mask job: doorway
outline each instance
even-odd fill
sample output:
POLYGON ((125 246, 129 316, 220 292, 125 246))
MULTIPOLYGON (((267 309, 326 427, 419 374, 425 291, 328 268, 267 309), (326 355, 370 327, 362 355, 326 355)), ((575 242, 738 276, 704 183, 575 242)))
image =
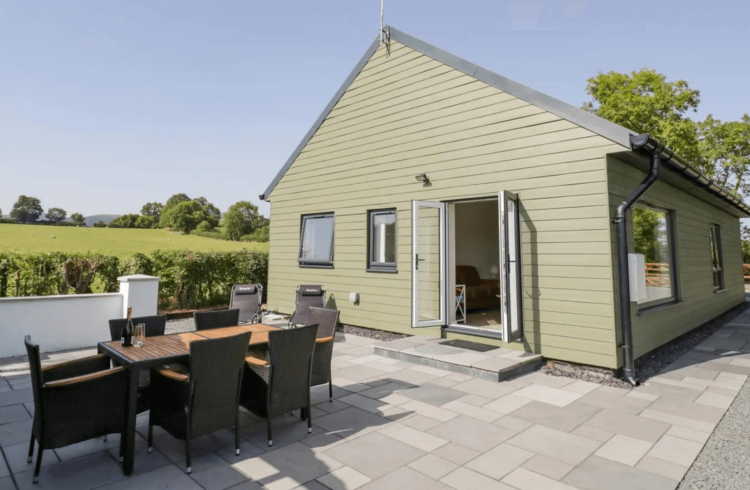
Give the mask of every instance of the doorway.
POLYGON ((520 222, 518 196, 504 190, 496 196, 463 201, 441 202, 412 201, 412 301, 413 327, 441 326, 450 331, 497 338, 510 342, 522 338, 521 260, 520 222))

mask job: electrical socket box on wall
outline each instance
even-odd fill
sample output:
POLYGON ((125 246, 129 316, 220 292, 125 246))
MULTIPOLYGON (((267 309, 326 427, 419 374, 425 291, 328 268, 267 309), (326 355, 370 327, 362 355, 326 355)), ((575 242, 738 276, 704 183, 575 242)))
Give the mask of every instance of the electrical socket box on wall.
POLYGON ((350 292, 349 294, 349 298, 350 302, 354 303, 358 303, 359 301, 359 293, 357 292, 350 292))

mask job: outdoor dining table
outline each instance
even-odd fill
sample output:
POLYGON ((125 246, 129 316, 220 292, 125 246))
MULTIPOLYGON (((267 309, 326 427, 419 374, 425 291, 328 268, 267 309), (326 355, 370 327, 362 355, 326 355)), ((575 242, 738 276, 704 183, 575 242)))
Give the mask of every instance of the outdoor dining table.
POLYGON ((213 329, 208 330, 151 337, 147 337, 142 347, 123 347, 119 341, 99 342, 97 351, 108 356, 119 365, 129 368, 129 383, 128 406, 126 410, 127 423, 123 449, 123 474, 128 475, 133 473, 134 461, 139 374, 141 370, 173 363, 184 363, 189 360, 190 342, 197 340, 213 339, 242 334, 246 332, 252 332, 249 348, 258 350, 268 346, 268 332, 280 329, 279 328, 263 324, 252 324, 213 329))

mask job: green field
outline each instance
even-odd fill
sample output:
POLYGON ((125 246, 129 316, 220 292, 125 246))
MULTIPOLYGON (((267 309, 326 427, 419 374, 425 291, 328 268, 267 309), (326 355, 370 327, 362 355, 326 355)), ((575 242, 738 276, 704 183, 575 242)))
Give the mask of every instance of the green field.
POLYGON ((136 252, 147 253, 157 250, 223 251, 250 250, 268 251, 268 243, 242 242, 225 241, 157 229, 125 229, 34 225, 0 224, 0 252, 42 253, 49 252, 83 253, 87 252, 126 257, 136 252))

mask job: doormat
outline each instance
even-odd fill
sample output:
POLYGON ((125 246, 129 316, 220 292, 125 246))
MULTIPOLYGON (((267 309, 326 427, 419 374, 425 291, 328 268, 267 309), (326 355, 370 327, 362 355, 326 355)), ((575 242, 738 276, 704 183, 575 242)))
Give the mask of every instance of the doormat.
POLYGON ((440 345, 446 345, 474 351, 479 352, 485 352, 499 348, 496 346, 490 345, 469 341, 455 339, 457 340, 448 340, 440 342, 440 345))

